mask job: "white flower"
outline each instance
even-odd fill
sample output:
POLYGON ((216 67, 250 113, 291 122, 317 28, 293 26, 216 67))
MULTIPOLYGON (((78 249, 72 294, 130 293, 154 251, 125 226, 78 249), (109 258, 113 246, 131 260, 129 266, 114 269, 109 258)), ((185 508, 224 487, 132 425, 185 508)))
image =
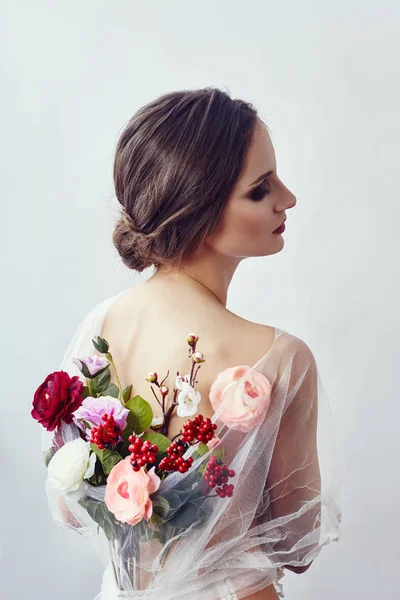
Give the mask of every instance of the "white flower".
POLYGON ((187 376, 182 376, 178 375, 176 378, 176 380, 175 385, 177 389, 182 390, 184 385, 188 385, 190 382, 190 374, 185 375, 187 376))
POLYGON ((178 401, 177 416, 182 417, 192 416, 197 412, 197 407, 201 399, 200 392, 194 390, 194 388, 188 383, 180 382, 181 387, 181 391, 178 395, 178 401))
POLYGON ((81 438, 77 438, 64 444, 53 456, 48 465, 48 479, 50 484, 55 488, 63 492, 68 492, 77 490, 84 479, 92 476, 95 468, 96 456, 94 453, 90 454, 90 443, 85 441, 81 438))
POLYGON ((151 424, 152 427, 160 425, 163 423, 163 417, 161 416, 159 417, 153 417, 151 424))

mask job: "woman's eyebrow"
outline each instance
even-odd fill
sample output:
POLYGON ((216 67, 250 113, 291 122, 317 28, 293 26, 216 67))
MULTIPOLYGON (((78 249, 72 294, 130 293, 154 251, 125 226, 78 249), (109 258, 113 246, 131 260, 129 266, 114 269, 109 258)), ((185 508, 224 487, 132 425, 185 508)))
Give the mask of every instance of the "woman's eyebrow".
POLYGON ((254 181, 250 184, 250 186, 253 185, 257 183, 263 179, 273 174, 273 170, 269 170, 268 172, 264 173, 261 175, 254 181))

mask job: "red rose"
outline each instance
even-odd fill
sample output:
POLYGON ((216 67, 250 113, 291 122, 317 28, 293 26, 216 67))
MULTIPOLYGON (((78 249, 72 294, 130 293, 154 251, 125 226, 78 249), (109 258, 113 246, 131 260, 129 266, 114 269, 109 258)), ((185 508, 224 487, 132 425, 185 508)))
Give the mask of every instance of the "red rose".
POLYGON ((84 385, 78 376, 70 377, 66 371, 56 371, 48 376, 36 391, 34 395, 33 406, 31 413, 32 417, 45 427, 49 431, 53 431, 63 421, 68 424, 73 421, 72 413, 82 404, 82 396, 84 385))

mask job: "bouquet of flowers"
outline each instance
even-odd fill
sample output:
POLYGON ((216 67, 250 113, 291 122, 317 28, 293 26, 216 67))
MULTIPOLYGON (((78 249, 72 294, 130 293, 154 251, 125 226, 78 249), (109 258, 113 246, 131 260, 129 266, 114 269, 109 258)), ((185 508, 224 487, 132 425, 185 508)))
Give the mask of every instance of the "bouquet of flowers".
MULTIPOLYGON (((162 417, 154 417, 151 405, 139 395, 132 395, 132 385, 122 388, 108 342, 99 336, 93 337, 92 342, 98 354, 72 359, 84 377, 71 376, 65 371, 52 372, 35 391, 31 416, 53 435, 51 447, 42 455, 48 471, 48 485, 58 492, 68 522, 79 530, 79 519, 68 511, 68 498, 73 496, 108 539, 116 584, 119 589, 126 591, 140 589, 140 548, 146 542, 157 541, 163 550, 159 557, 161 567, 171 548, 167 541, 192 527, 200 527, 208 515, 203 504, 211 498, 229 499, 234 493, 235 470, 224 463, 225 452, 215 420, 196 414, 201 394, 195 389, 197 374, 205 358, 197 349, 198 336, 190 333, 186 339, 189 347, 190 373, 184 376, 177 372, 172 402, 167 402, 170 391, 165 382, 170 372, 160 381, 157 372, 150 372, 146 378, 162 412, 162 417), (179 417, 189 417, 178 434, 171 439, 167 435, 170 420, 175 408, 179 417), (65 426, 73 430, 72 440, 66 441, 62 431, 65 426), (110 383, 112 368, 117 384, 110 383)), ((266 415, 270 400, 271 385, 267 378, 248 366, 228 368, 219 375, 210 390, 210 401, 222 426, 247 432, 266 415), (228 389, 233 400, 230 404, 225 402, 228 389)))

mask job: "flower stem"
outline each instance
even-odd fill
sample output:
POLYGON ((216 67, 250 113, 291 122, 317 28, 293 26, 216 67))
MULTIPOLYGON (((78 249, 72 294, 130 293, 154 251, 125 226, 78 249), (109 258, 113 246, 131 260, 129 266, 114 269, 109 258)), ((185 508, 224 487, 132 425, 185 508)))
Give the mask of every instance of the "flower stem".
POLYGON ((113 368, 115 376, 119 390, 119 395, 118 397, 121 402, 122 405, 125 406, 125 403, 123 397, 123 392, 121 383, 118 374, 117 369, 112 356, 111 353, 107 352, 106 357, 110 362, 113 368))
POLYGON ((176 400, 176 392, 175 390, 174 398, 173 402, 166 412, 164 412, 164 420, 161 428, 160 431, 161 434, 167 436, 168 432, 169 424, 171 417, 173 411, 178 404, 176 400))
POLYGON ((159 399, 154 391, 153 387, 151 385, 151 390, 155 398, 160 406, 161 407, 163 408, 163 406, 159 399))
POLYGON ((193 359, 192 360, 192 364, 190 376, 190 380, 189 382, 192 387, 194 387, 194 379, 193 374, 195 366, 196 363, 195 363, 193 359))
POLYGON ((89 396, 92 396, 92 387, 91 380, 89 379, 87 379, 87 383, 89 392, 89 396))

